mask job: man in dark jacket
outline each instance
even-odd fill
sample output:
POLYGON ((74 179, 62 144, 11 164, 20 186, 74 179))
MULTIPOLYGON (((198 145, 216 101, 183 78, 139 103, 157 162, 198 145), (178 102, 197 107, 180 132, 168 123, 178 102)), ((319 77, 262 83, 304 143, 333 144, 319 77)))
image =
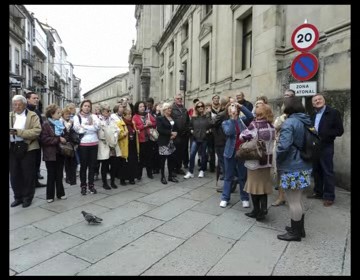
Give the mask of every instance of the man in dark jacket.
MULTIPOLYGON (((30 91, 26 93, 27 107, 27 109, 34 112, 38 115, 40 122, 41 126, 43 122, 41 112, 38 110, 39 100, 38 94, 30 91)), ((41 175, 40 171, 41 159, 41 143, 39 140, 40 149, 36 149, 36 161, 35 170, 36 174, 35 175, 35 179, 34 183, 35 187, 45 187, 46 185, 47 184, 42 184, 37 180, 45 178, 41 175)))
POLYGON ((312 121, 321 139, 321 153, 320 160, 313 164, 314 185, 314 193, 307 198, 316 198, 323 199, 324 206, 330 206, 334 203, 335 197, 335 181, 333 169, 334 142, 335 138, 342 135, 344 131, 341 117, 339 111, 329 106, 325 105, 325 97, 321 94, 317 94, 312 97, 312 104, 316 112, 311 117, 312 121))
POLYGON ((176 149, 176 156, 175 171, 177 174, 184 175, 185 173, 181 168, 185 153, 189 152, 184 150, 188 147, 187 143, 189 140, 189 129, 190 119, 187 110, 183 104, 182 95, 181 93, 176 94, 172 108, 171 116, 175 122, 177 126, 178 130, 178 134, 174 142, 176 149))
POLYGON ((236 95, 236 98, 237 102, 244 106, 250 111, 254 110, 253 109, 253 104, 245 99, 244 93, 242 92, 240 92, 240 93, 236 95))

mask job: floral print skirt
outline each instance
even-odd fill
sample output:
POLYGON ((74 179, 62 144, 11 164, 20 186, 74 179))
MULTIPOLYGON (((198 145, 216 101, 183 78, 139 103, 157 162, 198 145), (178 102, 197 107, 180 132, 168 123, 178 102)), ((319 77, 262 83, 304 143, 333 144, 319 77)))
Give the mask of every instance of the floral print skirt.
POLYGON ((293 172, 284 172, 281 176, 280 183, 280 187, 284 189, 290 189, 294 190, 299 189, 303 189, 309 187, 311 183, 311 175, 312 169, 308 169, 310 170, 304 170, 293 172))

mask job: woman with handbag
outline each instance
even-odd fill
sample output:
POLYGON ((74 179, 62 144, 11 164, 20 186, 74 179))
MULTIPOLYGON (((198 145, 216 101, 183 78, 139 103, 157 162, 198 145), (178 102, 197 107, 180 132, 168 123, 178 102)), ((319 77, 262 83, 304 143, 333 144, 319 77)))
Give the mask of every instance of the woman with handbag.
POLYGON ((160 157, 161 182, 164 184, 167 184, 167 181, 165 177, 165 162, 167 159, 168 167, 168 181, 177 183, 178 181, 172 173, 174 169, 175 161, 175 153, 174 153, 176 149, 173 141, 177 135, 177 127, 174 121, 171 116, 172 105, 169 103, 163 103, 161 111, 161 116, 157 117, 157 127, 159 134, 158 144, 159 146, 158 153, 160 157))
POLYGON ((252 195, 253 209, 251 213, 245 213, 248 217, 255 218, 258 222, 264 219, 267 212, 267 195, 272 193, 272 183, 270 169, 272 165, 272 154, 275 137, 275 130, 272 124, 274 116, 270 106, 263 103, 258 103, 255 108, 256 118, 253 122, 251 122, 247 129, 240 134, 240 139, 243 141, 249 141, 252 139, 256 138, 265 142, 266 149, 265 156, 260 160, 245 160, 245 166, 247 169, 247 181, 244 190, 252 195))
POLYGON ((61 114, 61 110, 58 105, 54 104, 50 104, 45 111, 45 117, 48 119, 42 123, 42 131, 40 135, 40 139, 42 143, 43 155, 43 159, 45 162, 47 170, 47 181, 46 198, 48 203, 54 202, 55 192, 56 188, 56 195, 58 199, 66 199, 63 183, 63 179, 64 157, 61 153, 59 145, 67 142, 64 136, 64 130, 65 128, 62 121, 60 121, 61 114))
MULTIPOLYGON (((62 110, 62 116, 60 120, 62 121, 65 128, 64 133, 64 138, 73 145, 75 153, 77 152, 77 147, 79 143, 80 139, 78 138, 78 134, 74 131, 73 126, 73 120, 71 120, 70 115, 71 117, 71 112, 70 108, 66 107, 62 110)), ((66 177, 65 182, 69 184, 70 185, 76 185, 76 176, 77 162, 76 155, 73 157, 65 157, 64 161, 64 165, 66 177)))
POLYGON ((238 103, 230 103, 225 107, 225 112, 227 112, 226 120, 222 122, 222 128, 226 138, 224 153, 224 163, 225 171, 223 191, 221 197, 220 207, 224 208, 227 206, 231 196, 231 188, 234 175, 236 174, 239 184, 240 194, 240 198, 242 202, 242 207, 247 208, 249 207, 249 195, 244 190, 247 172, 244 165, 244 161, 236 158, 235 153, 241 143, 239 137, 240 133, 246 129, 246 125, 253 120, 253 113, 244 106, 238 103), (240 113, 241 112, 245 115, 240 117, 240 113))
POLYGON ((153 157, 152 143, 150 141, 150 128, 156 128, 156 121, 154 117, 150 114, 145 112, 145 102, 141 101, 137 101, 134 106, 134 115, 132 119, 134 122, 138 131, 139 135, 140 148, 140 152, 139 173, 137 177, 138 180, 141 180, 143 168, 145 165, 148 178, 153 179, 152 170, 152 163, 151 161, 153 157))

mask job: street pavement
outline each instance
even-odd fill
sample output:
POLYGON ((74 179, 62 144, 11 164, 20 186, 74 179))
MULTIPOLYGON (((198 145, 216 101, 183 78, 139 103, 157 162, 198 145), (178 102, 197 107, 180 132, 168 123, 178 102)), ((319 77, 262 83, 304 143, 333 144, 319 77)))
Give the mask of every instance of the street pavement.
MULTIPOLYGON (((170 182, 166 185, 161 184, 159 174, 154 175, 154 179, 148 179, 144 173, 143 179, 134 185, 121 186, 117 178, 118 189, 106 190, 101 187, 101 180, 94 181, 98 194, 80 195, 79 180, 77 186, 70 186, 64 182, 67 200, 56 200, 52 203, 46 203, 46 188, 37 188, 32 205, 26 209, 19 206, 10 209, 10 275, 202 275, 337 275, 350 275, 351 238, 350 225, 350 192, 340 188, 336 188, 336 203, 330 207, 324 207, 321 200, 304 198, 306 211, 305 218, 306 237, 300 242, 288 242, 277 240, 276 235, 284 232, 284 227, 290 224, 288 206, 271 207, 271 202, 275 200, 277 191, 268 196, 268 215, 264 221, 260 222, 243 215, 251 209, 244 209, 239 201, 239 188, 232 195, 228 208, 219 208, 220 194, 216 192, 215 173, 205 172, 205 178, 195 178, 186 180, 178 174, 179 183, 170 182), (89 225, 81 215, 82 210, 92 213, 102 218, 103 222, 98 225, 89 225)), ((41 182, 46 183, 46 167, 42 164, 42 173, 45 177, 41 182)), ((13 196, 10 188, 9 202, 13 202, 13 196)))

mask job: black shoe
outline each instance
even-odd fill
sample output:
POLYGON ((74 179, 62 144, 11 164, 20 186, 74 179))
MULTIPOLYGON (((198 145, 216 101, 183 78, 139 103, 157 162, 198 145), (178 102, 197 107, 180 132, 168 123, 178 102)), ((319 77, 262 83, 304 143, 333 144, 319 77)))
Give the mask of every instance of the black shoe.
POLYGON ((264 213, 266 212, 260 210, 260 211, 256 217, 256 221, 261 221, 265 219, 265 215, 268 213, 264 213))
POLYGON ((39 188, 46 187, 46 184, 43 184, 37 181, 35 184, 35 188, 39 188))
POLYGON ((99 179, 99 174, 97 174, 95 173, 94 177, 94 181, 95 181, 99 179))
MULTIPOLYGON (((109 190, 112 188, 106 183, 104 183, 103 186, 104 189, 109 190)), ((89 188, 90 190, 90 187, 89 188)))
POLYGON ((174 177, 168 177, 168 181, 174 182, 176 183, 180 182, 174 177))
POLYGON ((127 185, 125 180, 120 180, 120 184, 123 186, 126 186, 127 185))
POLYGON ((222 193, 223 191, 223 187, 218 187, 216 190, 217 192, 222 193))
POLYGON ((256 218, 258 214, 257 212, 253 211, 251 212, 245 213, 245 215, 251 218, 256 218))
POLYGON ((140 181, 142 179, 141 175, 140 177, 135 178, 140 181))
POLYGON ((165 177, 162 177, 161 180, 162 184, 167 184, 167 181, 165 177))
POLYGON ((37 178, 40 179, 44 179, 44 178, 39 171, 37 174, 37 178))
POLYGON ((135 181, 133 180, 129 180, 129 184, 134 185, 135 183, 135 181))
POLYGON ((87 193, 87 187, 88 186, 85 185, 81 186, 81 193, 82 195, 86 195, 87 193))
POLYGON ((26 200, 28 201, 24 201, 22 204, 22 207, 25 208, 29 207, 31 204, 31 200, 26 200))
POLYGON ((15 207, 23 203, 22 200, 20 200, 14 199, 16 200, 12 202, 10 206, 13 207, 15 207))
POLYGON ((224 180, 224 176, 222 176, 218 179, 222 181, 224 180))
POLYGON ((89 190, 91 194, 96 194, 97 192, 97 191, 94 186, 93 184, 89 184, 89 190))
MULTIPOLYGON (((119 187, 113 182, 111 184, 111 188, 116 189, 119 187)), ((124 182, 125 184, 126 186, 126 182, 124 182)))
POLYGON ((68 180, 66 177, 65 182, 68 184, 70 184, 69 178, 68 180))
POLYGON ((322 199, 323 197, 323 196, 316 193, 314 193, 312 194, 307 196, 307 198, 312 199, 322 199))
POLYGON ((181 169, 177 169, 175 172, 180 175, 185 175, 185 172, 181 169))

